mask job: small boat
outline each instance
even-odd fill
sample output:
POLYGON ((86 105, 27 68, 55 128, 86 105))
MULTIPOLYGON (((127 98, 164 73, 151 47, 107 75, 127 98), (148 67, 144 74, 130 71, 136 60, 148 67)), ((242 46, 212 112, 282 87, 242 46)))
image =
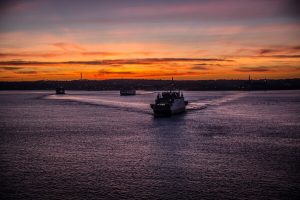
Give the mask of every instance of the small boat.
POLYGON ((61 94, 65 94, 65 89, 61 86, 59 87, 57 87, 56 90, 56 94, 61 95, 61 94))
POLYGON ((132 89, 121 89, 120 91, 120 95, 123 96, 136 95, 136 90, 132 89))
POLYGON ((151 108, 153 109, 154 115, 155 116, 170 116, 176 114, 182 113, 186 111, 186 106, 188 103, 189 102, 185 100, 182 92, 176 91, 166 91, 168 92, 163 92, 158 94, 154 104, 150 104, 151 108))

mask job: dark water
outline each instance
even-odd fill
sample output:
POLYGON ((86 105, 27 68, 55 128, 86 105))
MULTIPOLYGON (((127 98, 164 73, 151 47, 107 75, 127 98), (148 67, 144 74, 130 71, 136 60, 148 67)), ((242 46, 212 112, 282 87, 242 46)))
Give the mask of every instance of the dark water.
POLYGON ((295 199, 299 198, 300 180, 299 172, 300 164, 300 91, 244 92, 185 92, 186 98, 191 101, 186 114, 165 118, 153 118, 149 105, 155 98, 155 93, 141 91, 138 96, 120 97, 117 91, 109 92, 83 92, 73 91, 64 96, 53 95, 49 92, 4 92, 0 93, 0 129, 1 133, 0 148, 0 189, 1 199, 295 199))

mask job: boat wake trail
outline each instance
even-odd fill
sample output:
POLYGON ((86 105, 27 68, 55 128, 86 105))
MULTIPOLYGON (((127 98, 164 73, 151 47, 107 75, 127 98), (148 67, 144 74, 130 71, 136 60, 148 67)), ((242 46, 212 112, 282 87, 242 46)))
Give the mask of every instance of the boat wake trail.
POLYGON ((231 94, 223 96, 219 98, 208 100, 200 100, 190 101, 187 107, 187 110, 201 110, 206 108, 210 106, 219 106, 226 103, 242 98, 244 95, 245 97, 245 93, 234 93, 236 94, 231 94))
MULTIPOLYGON (((149 105, 153 101, 150 102, 144 101, 144 98, 122 98, 118 96, 89 95, 69 94, 64 95, 48 95, 44 97, 45 99, 60 100, 73 101, 92 105, 96 105, 110 108, 114 108, 126 111, 133 112, 137 112, 147 114, 153 114, 151 109, 149 105)), ((215 97, 211 99, 205 99, 207 100, 201 99, 189 100, 189 103, 186 108, 187 111, 195 111, 205 109, 212 106, 219 106, 226 103, 233 101, 245 96, 245 93, 239 93, 228 94, 220 97, 215 97)), ((139 95, 144 95, 153 94, 153 92, 146 92, 139 95)))
POLYGON ((189 103, 186 108, 186 110, 199 110, 207 108, 208 104, 202 102, 198 102, 197 101, 193 102, 189 102, 189 103))
POLYGON ((136 95, 148 95, 157 93, 158 92, 144 91, 138 91, 137 90, 136 95))
POLYGON ((146 113, 147 114, 151 114, 149 107, 149 104, 140 102, 132 102, 117 100, 114 99, 118 97, 114 97, 108 98, 101 96, 96 96, 76 95, 50 95, 44 98, 46 99, 74 101, 93 105, 97 105, 106 107, 122 109, 122 110, 138 112, 146 113))

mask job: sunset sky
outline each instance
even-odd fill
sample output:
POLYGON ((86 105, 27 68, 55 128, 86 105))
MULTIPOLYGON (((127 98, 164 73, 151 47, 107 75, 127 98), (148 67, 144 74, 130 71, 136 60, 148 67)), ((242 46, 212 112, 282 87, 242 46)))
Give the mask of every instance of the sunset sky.
POLYGON ((116 78, 124 78, 169 79, 173 76, 177 79, 247 79, 249 74, 255 79, 266 78, 274 79, 287 78, 300 78, 300 6, 297 1, 281 0, 153 0, 112 0, 108 1, 98 0, 33 0, 23 1, 11 0, 0 2, 0 81, 53 80, 70 80, 79 79, 82 71, 84 79, 102 80, 116 78))

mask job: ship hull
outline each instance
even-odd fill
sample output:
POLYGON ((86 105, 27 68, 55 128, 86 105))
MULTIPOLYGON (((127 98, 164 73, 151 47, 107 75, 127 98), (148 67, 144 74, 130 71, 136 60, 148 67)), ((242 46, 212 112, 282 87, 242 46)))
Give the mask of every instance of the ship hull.
POLYGON ((136 91, 134 90, 130 90, 122 91, 121 89, 120 94, 122 96, 127 96, 136 95, 136 91))
POLYGON ((64 95, 65 94, 65 90, 62 88, 57 88, 56 90, 56 94, 59 95, 64 95))
POLYGON ((171 110, 170 105, 161 106, 159 105, 151 104, 151 108, 153 109, 154 115, 155 116, 170 116, 172 115, 172 111, 171 110))

